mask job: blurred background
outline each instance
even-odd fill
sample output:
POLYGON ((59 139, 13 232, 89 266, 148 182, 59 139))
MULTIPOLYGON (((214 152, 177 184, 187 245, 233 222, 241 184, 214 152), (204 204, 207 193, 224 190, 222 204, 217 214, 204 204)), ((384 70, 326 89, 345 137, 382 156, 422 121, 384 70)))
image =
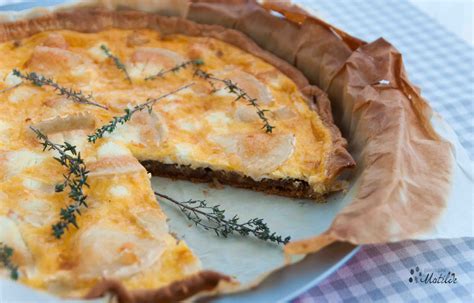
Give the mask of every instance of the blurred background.
MULTIPOLYGON (((458 36, 467 42, 472 46, 474 45, 473 36, 474 20, 473 22, 474 0, 408 0, 423 12, 436 20, 450 31, 458 36)), ((7 5, 30 2, 28 3, 34 2, 43 5, 59 3, 66 1, 56 0, 31 1, 25 0, 0 0, 0 5, 7 5)), ((332 1, 330 0, 314 0, 315 2, 322 1, 332 1)), ((365 0, 369 2, 372 1, 385 1, 383 0, 365 0)), ((298 3, 298 0, 293 0, 294 3, 298 3)), ((316 3, 312 6, 317 7, 316 3)), ((345 0, 349 2, 354 0, 345 0)))
POLYGON ((437 20, 442 25, 452 32, 454 33, 467 42, 472 46, 474 46, 473 36, 474 34, 473 30, 474 26, 473 16, 474 8, 474 0, 409 0, 413 4, 426 14, 437 20))

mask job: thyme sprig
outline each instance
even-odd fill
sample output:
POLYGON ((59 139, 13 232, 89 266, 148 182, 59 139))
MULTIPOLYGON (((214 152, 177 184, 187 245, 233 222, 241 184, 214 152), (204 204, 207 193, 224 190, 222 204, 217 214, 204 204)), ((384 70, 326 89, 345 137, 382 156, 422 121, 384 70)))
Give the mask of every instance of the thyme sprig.
POLYGON ((272 133, 272 131, 275 127, 271 125, 268 119, 265 115, 266 112, 269 112, 269 110, 263 109, 257 104, 258 100, 248 95, 246 91, 240 87, 233 81, 229 79, 224 79, 218 78, 211 74, 199 68, 196 68, 194 74, 196 76, 205 80, 210 84, 214 92, 216 89, 214 82, 219 82, 224 84, 229 93, 233 93, 236 97, 235 101, 242 99, 248 102, 249 105, 253 106, 256 110, 258 117, 262 120, 263 124, 262 129, 265 129, 265 133, 272 133))
POLYGON ((177 206, 184 215, 197 226, 204 228, 206 230, 211 230, 215 232, 217 236, 221 236, 225 238, 232 234, 239 234, 242 236, 247 236, 252 235, 261 240, 273 242, 280 244, 285 244, 289 242, 291 238, 288 236, 284 238, 274 232, 272 233, 266 223, 260 218, 253 218, 243 223, 239 222, 240 218, 235 214, 231 219, 225 217, 225 210, 220 209, 220 205, 208 206, 205 200, 189 200, 184 202, 180 202, 166 195, 156 192, 155 193, 156 196, 163 198, 177 206))
POLYGON ((0 90, 0 94, 16 88, 20 86, 23 83, 19 83, 17 84, 9 87, 3 88, 5 89, 0 90))
POLYGON ((60 210, 60 221, 52 225, 52 231, 54 236, 59 240, 71 224, 72 225, 77 228, 79 228, 76 215, 81 215, 80 207, 88 207, 86 200, 87 197, 83 191, 84 186, 89 187, 87 182, 88 172, 80 153, 76 149, 76 147, 66 142, 63 144, 56 144, 49 140, 50 139, 39 130, 31 126, 29 127, 37 136, 37 137, 43 146, 43 151, 48 150, 53 150, 59 153, 59 157, 54 157, 60 164, 68 169, 68 173, 64 174, 63 173, 64 181, 55 185, 55 192, 63 192, 68 186, 69 190, 69 197, 73 202, 60 210))
POLYGON ((146 81, 164 77, 167 74, 172 72, 175 73, 182 69, 184 69, 190 66, 196 67, 204 64, 204 61, 201 59, 194 59, 196 60, 191 60, 183 62, 173 67, 166 70, 162 70, 156 74, 154 75, 149 76, 145 78, 146 81))
POLYGON ((57 83, 53 80, 42 75, 38 74, 34 72, 22 74, 19 70, 13 68, 13 74, 16 76, 29 81, 33 84, 40 87, 45 86, 49 86, 53 88, 55 92, 59 95, 64 96, 74 102, 84 104, 96 106, 107 110, 107 107, 98 103, 92 101, 93 99, 92 94, 86 95, 85 96, 81 90, 77 91, 71 88, 67 88, 63 87, 57 83))
POLYGON ((125 75, 126 76, 126 80, 130 83, 132 83, 132 81, 125 66, 118 57, 111 53, 110 49, 105 45, 104 46, 103 44, 99 47, 103 50, 107 57, 111 59, 117 68, 118 69, 122 71, 125 75))
POLYGON ((147 109, 150 114, 155 103, 162 99, 174 94, 191 86, 195 83, 190 83, 156 98, 148 98, 146 102, 137 105, 130 109, 128 108, 124 109, 125 114, 121 116, 116 116, 111 119, 108 123, 97 129, 95 131, 92 135, 88 135, 88 142, 94 143, 105 135, 105 133, 111 133, 116 129, 119 124, 122 125, 129 121, 132 117, 134 113, 147 109))
POLYGON ((10 271, 10 278, 14 280, 17 280, 19 276, 18 270, 18 266, 15 265, 11 259, 13 255, 14 251, 14 249, 5 244, 1 242, 0 243, 0 264, 1 264, 10 271))

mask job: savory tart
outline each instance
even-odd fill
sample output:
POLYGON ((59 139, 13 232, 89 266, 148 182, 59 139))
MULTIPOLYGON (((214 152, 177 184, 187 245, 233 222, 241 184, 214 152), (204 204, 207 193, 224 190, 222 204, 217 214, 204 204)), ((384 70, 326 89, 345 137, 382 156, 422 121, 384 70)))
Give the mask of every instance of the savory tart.
MULTIPOLYGON (((20 281, 36 288, 44 289, 62 296, 83 296, 103 277, 112 277, 120 279, 130 288, 163 286, 196 272, 200 263, 183 241, 178 241, 168 234, 166 217, 160 209, 150 188, 149 175, 125 146, 109 141, 94 149, 84 146, 80 150, 90 171, 86 193, 88 208, 82 210, 76 221, 77 231, 72 225, 59 240, 52 234, 51 226, 59 220, 60 211, 69 201, 67 192, 55 192, 55 185, 62 179, 63 169, 53 158, 54 152, 45 152, 32 141, 24 141, 24 146, 19 149, 12 149, 2 153, 2 170, 0 218, 1 241, 15 250, 13 261, 19 267, 20 281)), ((76 143, 80 142, 85 134, 83 129, 51 134, 49 138, 59 141, 63 138, 76 143)))
POLYGON ((218 182, 287 196, 318 199, 328 193, 341 188, 341 171, 355 163, 346 149, 346 142, 333 122, 329 97, 338 124, 349 139, 352 154, 357 161, 356 181, 351 186, 351 201, 339 211, 326 231, 319 235, 285 244, 285 254, 308 254, 336 241, 358 244, 382 243, 417 238, 435 229, 446 208, 453 177, 453 155, 450 143, 439 135, 431 122, 433 111, 406 75, 401 54, 387 41, 364 42, 288 3, 270 1, 261 6, 252 0, 170 0, 154 1, 88 0, 78 6, 36 10, 31 13, 0 15, 0 103, 0 260, 3 274, 18 277, 24 283, 65 296, 81 295, 94 285, 87 297, 96 297, 112 291, 120 302, 170 302, 182 300, 202 291, 234 291, 232 279, 219 273, 199 271, 198 259, 182 241, 176 241, 167 233, 165 217, 155 202, 146 171, 158 175, 195 181, 218 182))
POLYGON ((79 296, 95 285, 87 297, 97 297, 111 290, 121 302, 179 301, 202 291, 230 291, 231 278, 212 272, 200 272, 198 259, 183 242, 174 240, 167 232, 165 217, 155 202, 147 173, 194 181, 217 182, 286 196, 316 199, 342 188, 341 171, 355 164, 331 115, 332 104, 339 125, 350 140, 352 154, 358 162, 357 179, 351 202, 338 213, 327 231, 311 238, 287 243, 284 249, 286 254, 307 254, 338 240, 358 244, 379 243, 409 239, 433 228, 445 208, 452 177, 452 156, 450 144, 438 135, 431 123, 432 109, 408 80, 400 53, 383 38, 368 44, 296 7, 273 1, 262 6, 252 0, 134 1, 89 0, 77 6, 37 10, 30 14, 0 16, 0 99, 3 105, 0 116, 0 251, 6 275, 20 272, 21 282, 65 296, 79 296))
MULTIPOLYGON (((243 35, 217 27, 207 28, 186 20, 157 17, 164 27, 170 24, 185 31, 172 33, 143 28, 128 29, 109 27, 86 33, 81 28, 40 30, 43 19, 27 21, 26 29, 20 24, 4 25, 0 51, 6 60, 0 61, 0 97, 3 107, 0 116, 0 242, 16 251, 12 258, 23 283, 67 297, 83 296, 103 278, 120 280, 127 289, 158 288, 188 277, 200 271, 199 261, 183 241, 177 241, 168 232, 165 216, 156 202, 149 180, 150 174, 197 181, 217 182, 286 196, 317 199, 344 186, 338 177, 343 169, 355 165, 345 147, 346 143, 333 123, 327 98, 317 87, 313 86, 294 68, 259 48, 243 35), (241 48, 227 43, 228 39, 240 40, 241 48)), ((52 20, 75 20, 98 12, 81 10, 73 14, 51 16, 52 20)), ((201 284, 209 288, 208 280, 218 282, 229 278, 208 272, 201 284)), ((111 13, 101 11, 106 19, 111 13)))

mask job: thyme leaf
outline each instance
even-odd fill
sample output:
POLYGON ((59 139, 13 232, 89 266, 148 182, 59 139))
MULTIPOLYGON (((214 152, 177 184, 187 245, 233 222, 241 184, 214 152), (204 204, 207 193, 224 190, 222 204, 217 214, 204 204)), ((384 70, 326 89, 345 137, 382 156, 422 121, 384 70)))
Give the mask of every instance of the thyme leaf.
POLYGON ((56 144, 49 140, 50 139, 39 130, 31 126, 29 127, 37 136, 43 147, 43 151, 48 150, 53 150, 59 153, 59 157, 54 157, 55 160, 68 169, 67 173, 62 175, 64 176, 64 182, 58 183, 55 187, 55 191, 60 192, 69 187, 69 197, 73 202, 60 210, 60 220, 56 223, 52 225, 52 233, 59 240, 71 224, 72 225, 77 228, 79 228, 76 215, 81 215, 80 207, 88 207, 86 200, 87 196, 83 193, 83 186, 89 187, 87 182, 88 172, 80 153, 76 150, 76 146, 70 144, 66 142, 63 144, 56 144))
POLYGON ((111 59, 117 68, 118 69, 122 71, 125 75, 126 76, 126 80, 131 84, 132 82, 127 70, 125 66, 118 57, 111 53, 110 49, 108 49, 106 45, 102 45, 99 47, 103 50, 107 57, 111 59))
POLYGON ((221 236, 225 238, 232 234, 238 234, 242 236, 247 236, 252 235, 261 240, 273 242, 279 244, 285 244, 289 242, 291 238, 288 236, 284 238, 282 236, 270 231, 270 230, 266 223, 260 218, 253 218, 245 222, 241 223, 238 215, 235 215, 230 219, 225 216, 225 210, 221 209, 219 205, 210 206, 203 200, 189 200, 184 202, 180 202, 166 195, 156 192, 155 193, 156 196, 163 198, 177 206, 184 215, 197 226, 198 226, 206 230, 214 231, 217 236, 221 236))
POLYGON ((214 82, 219 82, 224 84, 229 93, 233 93, 236 97, 235 101, 242 99, 255 108, 258 116, 263 123, 262 129, 265 129, 265 133, 272 133, 272 131, 275 127, 271 125, 268 119, 264 114, 270 110, 263 109, 257 104, 258 100, 249 96, 245 90, 240 87, 233 81, 229 79, 224 79, 218 78, 211 74, 201 69, 197 68, 195 71, 194 75, 205 80, 210 84, 214 92, 216 89, 214 82))
POLYGON ((34 72, 22 74, 19 70, 15 69, 14 68, 13 73, 16 76, 29 81, 33 84, 39 87, 45 86, 49 86, 53 88, 55 92, 59 95, 64 96, 74 102, 84 104, 96 106, 107 110, 107 107, 98 103, 92 101, 93 99, 92 94, 85 96, 81 90, 77 91, 71 88, 67 88, 63 87, 51 79, 39 74, 34 72))
POLYGON ((17 280, 19 276, 18 270, 18 266, 17 266, 13 263, 11 259, 13 255, 14 251, 14 249, 5 244, 1 242, 0 243, 0 264, 1 264, 10 271, 10 278, 14 280, 17 280))
POLYGON ((194 59, 196 60, 192 60, 186 61, 166 70, 162 70, 156 74, 145 78, 146 81, 164 77, 167 74, 171 72, 175 73, 182 69, 184 69, 190 66, 196 67, 204 64, 203 60, 201 59, 194 59))
POLYGON ((150 114, 155 103, 162 99, 174 94, 191 86, 195 83, 191 83, 177 89, 167 93, 157 98, 148 98, 146 102, 139 104, 135 106, 131 109, 127 108, 124 110, 125 114, 121 116, 116 116, 111 119, 108 123, 97 129, 95 131, 92 135, 88 135, 88 142, 95 143, 99 139, 103 137, 105 133, 112 133, 116 129, 119 124, 122 125, 129 121, 132 117, 134 113, 147 109, 150 114))

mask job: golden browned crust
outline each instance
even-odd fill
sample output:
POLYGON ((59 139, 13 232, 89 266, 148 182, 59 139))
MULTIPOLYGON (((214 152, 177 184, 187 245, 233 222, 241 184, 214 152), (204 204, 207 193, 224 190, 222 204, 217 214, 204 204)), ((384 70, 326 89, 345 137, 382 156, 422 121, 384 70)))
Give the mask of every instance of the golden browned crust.
POLYGON ((199 293, 212 291, 221 283, 232 283, 232 278, 213 271, 202 271, 184 279, 170 284, 164 287, 152 290, 148 289, 129 291, 124 286, 119 280, 109 279, 104 279, 91 289, 85 297, 87 299, 92 299, 101 297, 107 294, 111 294, 116 297, 118 303, 165 303, 182 301, 199 293))
MULTIPOLYGON (((138 28, 149 28, 157 30, 164 34, 182 34, 192 36, 201 36, 215 38, 236 46, 266 61, 277 68, 294 81, 301 91, 307 98, 312 108, 318 112, 322 120, 331 133, 333 143, 331 152, 326 163, 326 186, 329 191, 339 190, 340 186, 334 181, 343 169, 353 167, 355 163, 346 148, 347 142, 333 122, 329 101, 325 93, 315 86, 310 84, 303 74, 295 67, 267 51, 262 50, 259 46, 246 36, 237 30, 227 29, 218 25, 199 24, 185 19, 173 17, 167 17, 136 11, 108 11, 98 8, 83 8, 72 11, 59 12, 37 18, 17 21, 13 23, 0 24, 0 42, 24 38, 42 31, 51 30, 67 29, 84 32, 97 32, 112 27, 127 29, 138 28)), ((305 191, 309 194, 303 195, 299 192, 292 197, 313 198, 320 195, 312 191, 305 191)), ((286 196, 290 196, 291 188, 287 188, 286 196)), ((286 183, 281 182, 281 187, 286 183)), ((282 191, 273 191, 283 193, 282 191)))

